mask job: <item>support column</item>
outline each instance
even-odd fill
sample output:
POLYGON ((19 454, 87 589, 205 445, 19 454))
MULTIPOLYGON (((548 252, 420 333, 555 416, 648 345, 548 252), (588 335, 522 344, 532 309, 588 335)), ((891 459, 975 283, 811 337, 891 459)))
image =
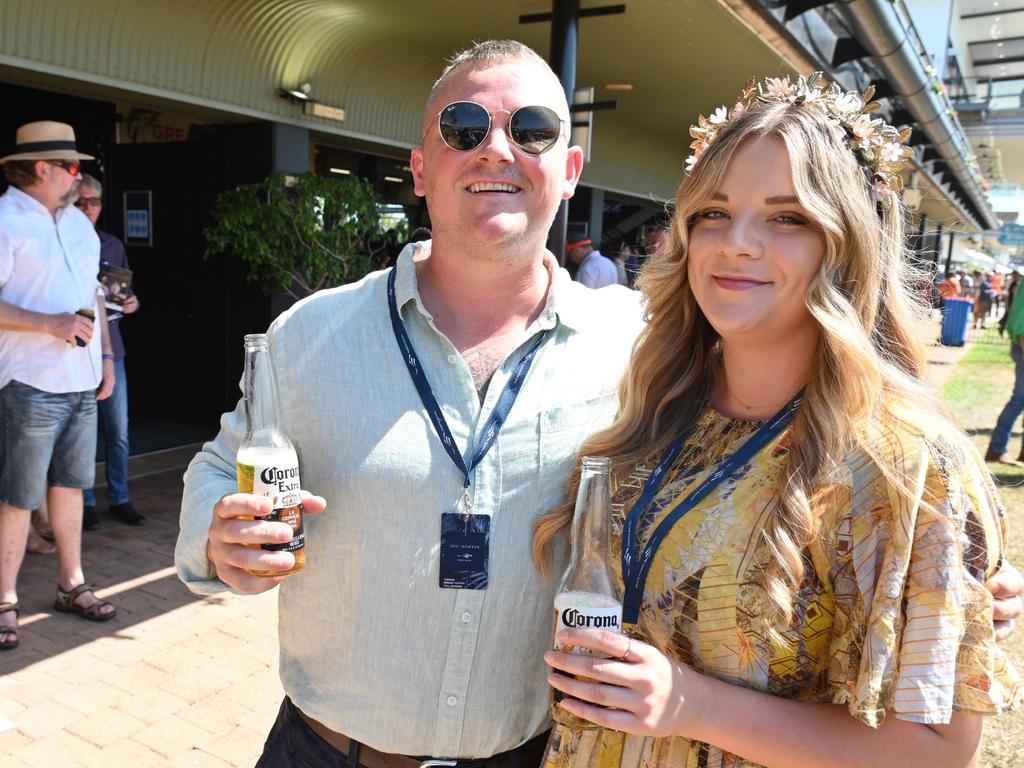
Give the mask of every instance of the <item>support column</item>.
MULTIPOLYGON (((578 41, 578 26, 580 6, 579 0, 554 0, 553 7, 550 52, 550 62, 552 69, 563 85, 567 103, 571 105, 576 85, 576 68, 578 41)), ((565 264, 565 248, 568 217, 568 201, 562 200, 549 232, 548 246, 561 266, 565 264)))
MULTIPOLYGON (((605 193, 603 189, 593 188, 589 190, 588 213, 588 228, 589 236, 592 241, 595 249, 600 249, 603 239, 603 217, 605 193)), ((613 255, 605 253, 605 256, 611 257, 613 255)))

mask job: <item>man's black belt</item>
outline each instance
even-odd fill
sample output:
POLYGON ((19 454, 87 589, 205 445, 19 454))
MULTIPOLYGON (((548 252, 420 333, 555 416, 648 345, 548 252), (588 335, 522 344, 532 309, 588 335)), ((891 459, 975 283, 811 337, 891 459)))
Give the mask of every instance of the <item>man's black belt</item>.
POLYGON ((549 733, 545 732, 510 750, 485 758, 451 759, 383 753, 332 730, 301 712, 296 706, 297 712, 310 729, 345 757, 346 768, 535 768, 541 764, 549 733))

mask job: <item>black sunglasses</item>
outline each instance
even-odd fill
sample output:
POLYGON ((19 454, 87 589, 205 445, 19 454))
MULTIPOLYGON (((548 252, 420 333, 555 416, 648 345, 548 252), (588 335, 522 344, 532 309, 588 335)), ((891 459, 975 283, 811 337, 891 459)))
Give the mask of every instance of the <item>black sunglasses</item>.
MULTIPOLYGON (((438 127, 441 138, 448 147, 457 151, 470 151, 483 143, 491 130, 493 113, 509 110, 496 110, 490 113, 483 105, 470 101, 457 101, 446 106, 438 114, 438 127)), ((526 154, 537 155, 544 153, 554 145, 562 133, 563 121, 554 110, 544 106, 535 105, 521 107, 510 113, 506 133, 514 145, 526 154)))
POLYGON ((51 160, 47 162, 54 166, 62 168, 68 173, 73 176, 77 175, 79 172, 81 167, 80 163, 76 161, 58 160, 51 160))

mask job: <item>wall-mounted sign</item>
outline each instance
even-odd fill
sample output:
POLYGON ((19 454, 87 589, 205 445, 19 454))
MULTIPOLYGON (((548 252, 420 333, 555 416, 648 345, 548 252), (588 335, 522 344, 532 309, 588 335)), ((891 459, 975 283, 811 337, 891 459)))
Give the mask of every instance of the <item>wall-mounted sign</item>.
POLYGON ((999 231, 999 243, 1006 245, 1015 245, 1024 244, 1024 225, 1012 224, 1003 224, 999 231))
POLYGON ((118 111, 122 118, 117 124, 117 140, 118 144, 137 143, 164 143, 187 142, 192 122, 189 118, 183 115, 157 110, 119 105, 118 111))
POLYGON ((152 222, 152 191, 127 191, 123 192, 124 210, 124 241, 126 245, 143 246, 152 246, 153 227, 152 222))
POLYGON ((304 105, 304 114, 341 122, 345 121, 345 110, 342 108, 329 106, 318 102, 306 102, 304 105))

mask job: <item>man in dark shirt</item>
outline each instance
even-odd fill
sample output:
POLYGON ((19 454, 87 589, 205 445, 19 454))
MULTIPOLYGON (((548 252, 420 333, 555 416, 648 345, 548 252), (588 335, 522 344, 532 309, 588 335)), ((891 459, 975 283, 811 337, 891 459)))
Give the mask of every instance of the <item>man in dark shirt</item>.
MULTIPOLYGON (((99 402, 99 416, 105 437, 107 493, 110 513, 116 518, 129 525, 142 525, 146 519, 130 504, 127 469, 129 452, 128 430, 127 387, 124 362, 125 350, 119 328, 120 316, 110 309, 111 318, 108 323, 112 345, 117 379, 113 393, 109 399, 99 402)), ((102 210, 102 184, 90 174, 84 174, 76 205, 95 226, 102 210)), ((100 255, 101 271, 104 265, 130 270, 125 247, 117 237, 97 228, 101 248, 100 255)), ((96 530, 100 525, 96 512, 95 491, 90 489, 85 491, 83 525, 86 530, 96 530)), ((141 304, 133 293, 125 299, 121 313, 126 315, 136 312, 141 304)))

